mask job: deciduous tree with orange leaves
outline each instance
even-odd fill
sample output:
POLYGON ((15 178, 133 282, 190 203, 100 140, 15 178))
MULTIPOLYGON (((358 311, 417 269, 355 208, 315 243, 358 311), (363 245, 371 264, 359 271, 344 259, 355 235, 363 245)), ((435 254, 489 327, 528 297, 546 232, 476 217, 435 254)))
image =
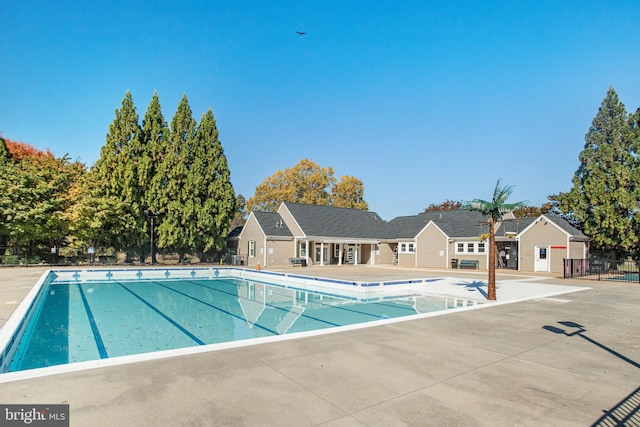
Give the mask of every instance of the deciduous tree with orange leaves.
POLYGON ((268 177, 257 187, 254 195, 246 203, 246 210, 249 212, 253 210, 266 211, 276 211, 282 202, 291 202, 321 205, 329 205, 348 208, 367 209, 368 205, 364 199, 364 184, 358 179, 351 176, 343 176, 338 183, 335 177, 333 167, 322 167, 310 159, 303 159, 293 167, 280 170, 268 177))

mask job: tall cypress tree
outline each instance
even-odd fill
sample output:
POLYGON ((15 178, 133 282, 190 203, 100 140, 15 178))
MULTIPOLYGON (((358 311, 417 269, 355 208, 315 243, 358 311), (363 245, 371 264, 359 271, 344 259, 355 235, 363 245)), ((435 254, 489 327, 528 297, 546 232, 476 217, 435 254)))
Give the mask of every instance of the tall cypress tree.
POLYGON ((585 138, 585 146, 579 156, 580 165, 573 178, 573 188, 568 192, 554 197, 563 213, 569 213, 591 239, 592 246, 597 250, 637 251, 639 233, 634 225, 636 213, 640 208, 638 193, 640 186, 637 175, 638 157, 637 144, 634 144, 634 133, 624 106, 614 89, 610 88, 599 109, 585 138))
MULTIPOLYGON (((166 183, 166 179, 158 172, 169 144, 168 140, 170 133, 167 123, 162 113, 160 102, 155 90, 153 96, 143 119, 141 143, 141 152, 138 164, 138 185, 144 189, 143 202, 145 206, 145 211, 155 215, 165 210, 166 206, 161 204, 160 199, 161 187, 166 183)), ((162 220, 162 216, 154 216, 158 226, 162 220)), ((149 237, 152 230, 146 229, 149 237)))
POLYGON ((128 90, 122 102, 121 108, 115 111, 115 117, 106 136, 106 144, 102 147, 100 157, 92 169, 92 176, 96 184, 94 197, 100 201, 100 216, 102 220, 106 245, 112 246, 117 250, 124 250, 128 258, 135 252, 140 253, 146 240, 145 231, 146 222, 143 213, 143 189, 139 185, 136 167, 140 153, 140 142, 141 130, 138 122, 139 118, 130 92, 128 90))
POLYGON ((161 181, 157 187, 158 193, 158 200, 162 208, 162 216, 158 229, 158 247, 174 250, 179 254, 181 260, 188 251, 192 249, 193 233, 185 226, 192 220, 194 213, 193 205, 187 202, 190 198, 185 186, 191 161, 191 152, 194 141, 197 124, 193 117, 186 94, 184 94, 170 125, 170 135, 168 141, 162 148, 163 158, 158 167, 158 176, 161 181))
POLYGON ((219 136, 214 116, 210 108, 202 117, 196 133, 194 143, 191 150, 192 158, 187 181, 188 191, 194 198, 188 202, 192 206, 194 211, 193 232, 193 244, 201 259, 213 252, 223 249, 230 222, 235 214, 235 194, 230 179, 230 173, 224 151, 218 137, 219 136))

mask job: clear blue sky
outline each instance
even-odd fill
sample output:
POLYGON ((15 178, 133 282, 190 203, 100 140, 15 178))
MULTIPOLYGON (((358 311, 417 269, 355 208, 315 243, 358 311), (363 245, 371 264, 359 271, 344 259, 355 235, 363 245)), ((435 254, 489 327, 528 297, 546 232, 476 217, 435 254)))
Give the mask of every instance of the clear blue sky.
POLYGON ((614 87, 630 112, 640 106, 640 1, 626 1, 318 1, 70 1, 3 0, 0 5, 3 24, 0 39, 0 130, 3 135, 92 165, 99 156, 108 127, 127 90, 131 91, 141 118, 157 89, 165 117, 170 122, 182 94, 186 93, 197 121, 210 107, 215 115, 236 192, 248 198, 266 177, 305 158, 335 169, 336 176, 352 175, 364 181, 366 201, 385 219, 418 213, 430 204, 450 200, 489 199, 497 179, 516 188, 510 201, 526 200, 539 207, 549 195, 569 189, 586 133, 610 85, 614 87))

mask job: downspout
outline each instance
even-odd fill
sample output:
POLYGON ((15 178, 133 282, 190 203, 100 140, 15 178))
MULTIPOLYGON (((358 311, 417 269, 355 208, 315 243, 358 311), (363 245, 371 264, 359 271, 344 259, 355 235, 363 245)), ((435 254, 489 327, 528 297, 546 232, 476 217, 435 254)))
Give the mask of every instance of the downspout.
POLYGON ((266 267, 267 267, 267 239, 266 234, 264 239, 263 254, 263 266, 266 267))

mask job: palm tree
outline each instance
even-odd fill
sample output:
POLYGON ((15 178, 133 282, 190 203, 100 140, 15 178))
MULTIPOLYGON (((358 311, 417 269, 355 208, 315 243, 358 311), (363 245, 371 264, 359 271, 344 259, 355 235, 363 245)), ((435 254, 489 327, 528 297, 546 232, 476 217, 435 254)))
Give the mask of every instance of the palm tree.
POLYGON ((527 202, 523 201, 515 203, 504 203, 514 190, 515 186, 506 186, 502 187, 498 179, 491 202, 480 199, 475 199, 464 204, 464 208, 473 211, 477 211, 488 217, 489 231, 489 254, 488 277, 488 285, 487 300, 496 300, 495 275, 496 252, 495 237, 495 223, 501 220, 504 214, 515 211, 525 206, 527 202))

